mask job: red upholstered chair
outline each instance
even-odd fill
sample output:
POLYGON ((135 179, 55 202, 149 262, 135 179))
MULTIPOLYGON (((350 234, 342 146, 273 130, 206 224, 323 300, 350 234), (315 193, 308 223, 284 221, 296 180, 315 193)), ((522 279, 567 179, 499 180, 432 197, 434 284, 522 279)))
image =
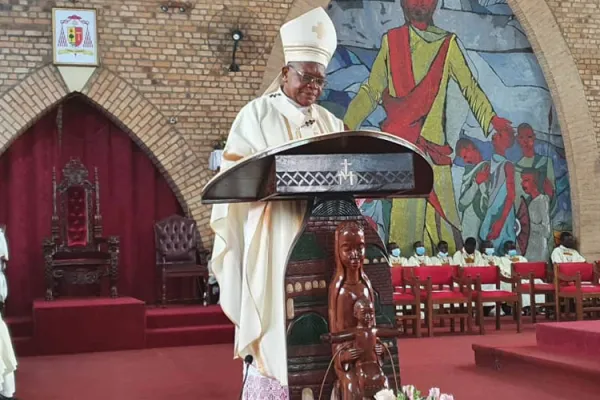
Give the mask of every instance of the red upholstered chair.
POLYGON ((461 325, 461 332, 464 332, 464 322, 467 321, 467 329, 470 333, 472 326, 472 304, 470 300, 470 287, 463 291, 462 284, 457 276, 457 267, 451 266, 424 266, 411 269, 413 280, 412 278, 411 283, 422 288, 420 293, 421 301, 425 303, 427 328, 428 328, 428 336, 433 336, 433 324, 434 320, 438 320, 451 319, 451 331, 454 332, 454 320, 459 317, 461 325), (445 314, 443 308, 446 304, 450 305, 450 314, 445 314), (454 306, 459 306, 458 312, 455 312, 454 306), (434 309, 437 304, 438 310, 434 309))
MULTIPOLYGON (((555 292, 556 300, 555 309, 557 321, 560 321, 561 315, 560 311, 561 299, 573 299, 575 303, 576 320, 583 320, 584 308, 584 300, 590 300, 594 302, 600 297, 600 285, 599 283, 600 273, 597 265, 590 263, 554 263, 555 292)), ((585 307, 585 311, 592 312, 600 311, 600 307, 597 307, 595 304, 591 307, 585 307)), ((565 309, 568 313, 568 304, 565 304, 565 309)))
POLYGON ((186 277, 193 278, 193 285, 198 278, 201 298, 206 306, 208 295, 208 251, 201 246, 200 238, 195 220, 177 215, 173 215, 160 221, 155 224, 156 258, 156 262, 161 274, 161 286, 160 297, 163 307, 167 302, 167 289, 166 282, 168 278, 177 277, 186 277))
MULTIPOLYGON (((554 284, 548 270, 548 263, 541 261, 539 262, 520 262, 511 264, 511 276, 521 278, 521 294, 530 296, 530 302, 532 322, 536 324, 537 306, 547 307, 555 307, 555 301, 548 301, 548 297, 554 297, 554 284), (546 300, 542 303, 536 303, 535 295, 543 295, 546 300), (542 282, 535 283, 536 280, 541 280, 542 282)), ((546 312, 546 318, 549 318, 550 313, 546 312)))
POLYGON ((521 312, 520 279, 516 278, 507 278, 502 275, 499 266, 483 266, 479 267, 466 267, 461 269, 461 278, 466 287, 472 287, 470 294, 476 305, 477 311, 477 322, 479 326, 480 334, 484 334, 485 330, 483 306, 484 303, 496 303, 496 329, 500 331, 501 304, 505 302, 513 305, 513 308, 517 323, 517 332, 521 332, 521 312), (513 287, 513 291, 500 290, 500 282, 512 283, 513 287), (492 290, 483 290, 481 285, 496 285, 496 288, 492 290))
POLYGON ((401 308, 400 313, 396 312, 396 320, 398 325, 402 324, 405 333, 408 331, 408 321, 413 321, 413 332, 416 337, 421 337, 421 290, 418 284, 414 284, 412 276, 411 267, 404 267, 398 266, 391 268, 392 284, 394 289, 393 298, 394 304, 396 308, 401 308))
POLYGON ((62 279, 68 284, 95 284, 100 285, 102 277, 108 276, 110 280, 110 297, 117 297, 118 262, 119 256, 119 238, 115 236, 102 237, 102 219, 100 211, 100 191, 97 168, 95 169, 94 184, 88 180, 88 170, 78 159, 72 159, 62 169, 62 180, 57 184, 55 169, 53 167, 53 210, 51 224, 51 236, 43 241, 43 250, 45 262, 46 300, 52 300, 57 293, 58 280, 62 279))

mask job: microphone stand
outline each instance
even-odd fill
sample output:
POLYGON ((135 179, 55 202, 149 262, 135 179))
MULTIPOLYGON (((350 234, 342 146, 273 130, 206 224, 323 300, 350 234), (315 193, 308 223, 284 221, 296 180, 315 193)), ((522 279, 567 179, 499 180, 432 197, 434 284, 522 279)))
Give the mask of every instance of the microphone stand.
POLYGON ((242 400, 243 395, 247 378, 248 376, 249 368, 253 361, 253 357, 252 355, 249 355, 245 356, 244 361, 246 369, 244 376, 243 383, 239 399, 242 400))

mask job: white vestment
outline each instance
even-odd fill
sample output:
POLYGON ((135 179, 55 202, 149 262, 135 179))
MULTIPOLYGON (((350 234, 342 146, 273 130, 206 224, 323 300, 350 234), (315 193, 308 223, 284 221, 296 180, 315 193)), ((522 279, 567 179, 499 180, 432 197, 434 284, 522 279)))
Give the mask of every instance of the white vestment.
POLYGON ((8 247, 4 231, 0 229, 0 301, 5 302, 7 298, 8 294, 8 287, 7 280, 5 274, 6 267, 9 256, 8 247))
POLYGON ((440 265, 434 257, 413 255, 409 258, 407 263, 406 266, 414 267, 425 266, 433 266, 440 265))
POLYGON ((433 264, 431 265, 437 265, 441 266, 446 265, 454 265, 454 261, 452 257, 448 255, 449 256, 442 256, 439 254, 436 256, 431 258, 433 264))
MULTIPOLYGON (((527 258, 519 255, 512 257, 506 255, 500 258, 500 265, 502 274, 507 277, 511 277, 512 271, 512 264, 515 263, 528 262, 527 258)), ((531 304, 531 299, 530 294, 526 293, 522 295, 522 307, 529 307, 531 304)), ((535 298, 536 304, 540 304, 545 302, 545 295, 536 295, 535 298)), ((512 287, 510 284, 502 282, 503 290, 512 291, 512 287)), ((534 282, 536 284, 540 284, 545 283, 540 279, 535 279, 534 282)), ((520 283, 530 283, 529 279, 523 279, 520 283)))
POLYGON ((0 317, 0 394, 6 397, 13 397, 15 390, 15 380, 14 373, 17 367, 17 362, 15 354, 7 325, 4 320, 0 317))
MULTIPOLYGON (((222 204, 213 206, 211 226, 215 233, 214 247, 212 255, 211 268, 220 285, 220 303, 224 312, 236 326, 234 356, 243 358, 250 353, 254 357, 256 369, 264 376, 276 379, 283 387, 287 386, 286 317, 284 280, 287 260, 293 244, 301 230, 307 209, 307 202, 293 201, 277 201, 236 204, 222 204)), ((280 90, 256 99, 245 106, 235 119, 228 138, 223 157, 222 171, 225 171, 242 158, 263 150, 297 139, 344 130, 343 122, 322 107, 315 105, 305 108, 299 107, 280 90)))
POLYGON ((568 248, 562 245, 560 245, 554 249, 551 255, 551 259, 553 263, 561 263, 582 262, 586 262, 585 258, 577 251, 573 249, 568 248))
POLYGON ((388 260, 390 265, 390 266, 394 267, 395 266, 407 266, 407 262, 408 262, 406 258, 400 256, 396 257, 392 255, 390 255, 388 260))
POLYGON ((453 264, 461 267, 478 266, 483 266, 488 264, 483 260, 481 253, 476 249, 473 254, 469 254, 463 249, 455 253, 453 257, 453 264))

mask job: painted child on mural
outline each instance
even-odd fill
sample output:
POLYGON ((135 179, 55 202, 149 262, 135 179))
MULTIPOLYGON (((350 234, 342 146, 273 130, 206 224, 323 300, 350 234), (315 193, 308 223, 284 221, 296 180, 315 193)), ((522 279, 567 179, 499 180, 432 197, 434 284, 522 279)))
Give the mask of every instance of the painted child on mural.
POLYGON ((548 195, 542 192, 544 184, 543 177, 537 169, 532 168, 523 170, 520 175, 521 179, 521 188, 524 193, 528 197, 527 202, 530 228, 529 232, 529 236, 525 253, 526 258, 533 261, 547 261, 549 258, 549 250, 553 239, 550 216, 550 199, 548 195))
POLYGON ((497 131, 493 136, 492 140, 494 151, 491 162, 491 180, 488 187, 488 198, 487 211, 479 232, 479 237, 482 241, 487 240, 491 241, 496 249, 501 250, 506 241, 516 241, 516 215, 514 207, 515 197, 515 167, 506 157, 507 150, 513 146, 515 139, 511 128, 497 131))
POLYGON ((462 231, 464 237, 478 236, 481 225, 487 211, 488 197, 488 192, 487 188, 490 175, 490 161, 484 160, 480 151, 470 139, 466 138, 461 138, 457 143, 455 150, 456 155, 460 157, 465 162, 464 172, 462 178, 461 194, 458 200, 458 208, 462 224, 462 231))
POLYGON ((461 227, 455 198, 451 171, 453 150, 447 141, 445 122, 447 91, 450 82, 455 81, 486 136, 491 132, 510 128, 511 122, 497 116, 487 96, 481 89, 471 71, 455 34, 436 27, 433 22, 433 16, 439 0, 400 0, 407 24, 390 30, 382 37, 380 50, 372 66, 370 75, 349 105, 344 120, 349 129, 357 129, 382 101, 387 117, 380 126, 382 130, 399 136, 415 144, 424 151, 434 166, 435 184, 429 199, 393 200, 391 238, 402 237, 404 245, 424 238, 426 247, 433 249, 440 240, 448 241, 451 252, 462 245, 461 227))

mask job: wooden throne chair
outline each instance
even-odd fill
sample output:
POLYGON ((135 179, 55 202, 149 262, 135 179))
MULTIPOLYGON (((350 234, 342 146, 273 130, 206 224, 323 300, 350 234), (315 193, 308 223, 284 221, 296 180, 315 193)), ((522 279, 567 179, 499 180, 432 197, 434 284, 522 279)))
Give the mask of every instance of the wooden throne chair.
POLYGON ((53 209, 51 225, 51 236, 43 241, 43 251, 45 262, 46 300, 54 300, 60 283, 72 285, 89 285, 96 284, 100 288, 103 277, 109 277, 110 289, 110 296, 114 298, 118 295, 117 290, 119 251, 119 238, 115 236, 103 237, 102 228, 102 217, 100 211, 100 191, 97 167, 94 171, 94 182, 90 182, 87 168, 77 159, 71 159, 62 169, 62 180, 57 184, 55 167, 53 170, 53 209))
MULTIPOLYGON (((196 222, 192 219, 177 215, 173 215, 160 221, 155 224, 156 260, 156 264, 161 273, 160 296, 161 305, 165 306, 167 302, 167 279, 174 277, 185 277, 196 278, 200 280, 199 284, 200 298, 206 306, 208 297, 208 255, 209 251, 201 247, 201 243, 197 228, 196 222)), ((191 283, 195 284, 197 280, 193 279, 191 283)))

